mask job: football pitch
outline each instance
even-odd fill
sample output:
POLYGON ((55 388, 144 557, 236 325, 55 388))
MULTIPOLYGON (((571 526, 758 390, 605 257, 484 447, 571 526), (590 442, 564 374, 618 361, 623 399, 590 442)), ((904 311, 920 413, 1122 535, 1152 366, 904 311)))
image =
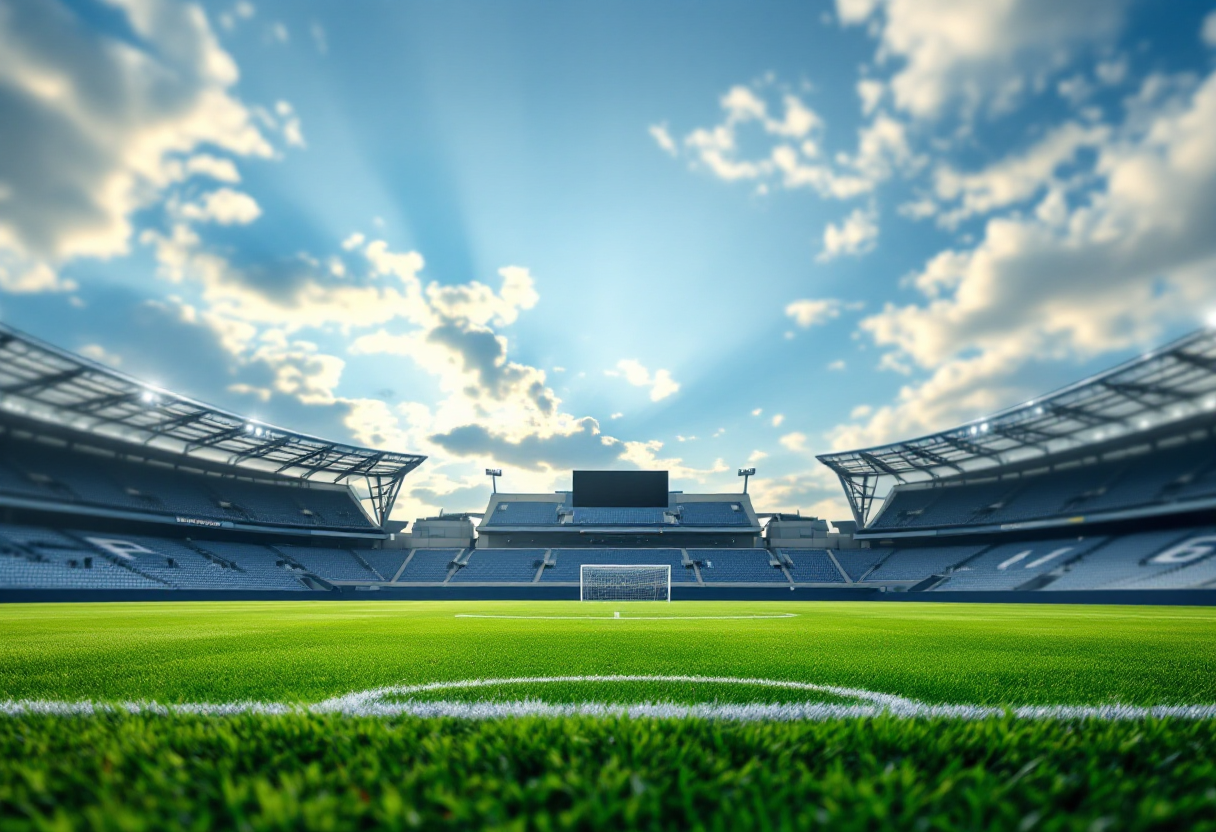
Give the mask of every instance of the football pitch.
POLYGON ((1216 608, 896 603, 791 603, 357 602, 13 605, 0 607, 0 829, 411 828, 590 829, 897 828, 1120 829, 1216 827, 1216 608))

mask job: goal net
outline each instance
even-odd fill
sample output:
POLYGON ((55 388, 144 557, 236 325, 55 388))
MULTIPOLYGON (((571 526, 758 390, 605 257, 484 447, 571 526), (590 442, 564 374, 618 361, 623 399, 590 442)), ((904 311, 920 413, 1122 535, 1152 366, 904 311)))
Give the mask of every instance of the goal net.
POLYGON ((591 565, 585 564, 580 566, 580 601, 670 601, 670 565, 591 565))

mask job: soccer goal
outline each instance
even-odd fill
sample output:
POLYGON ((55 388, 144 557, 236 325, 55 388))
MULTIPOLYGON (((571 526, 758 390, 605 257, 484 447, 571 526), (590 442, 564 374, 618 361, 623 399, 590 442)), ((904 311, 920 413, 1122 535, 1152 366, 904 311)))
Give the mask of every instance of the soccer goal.
POLYGON ((595 565, 583 564, 580 568, 580 601, 671 601, 671 565, 595 565))

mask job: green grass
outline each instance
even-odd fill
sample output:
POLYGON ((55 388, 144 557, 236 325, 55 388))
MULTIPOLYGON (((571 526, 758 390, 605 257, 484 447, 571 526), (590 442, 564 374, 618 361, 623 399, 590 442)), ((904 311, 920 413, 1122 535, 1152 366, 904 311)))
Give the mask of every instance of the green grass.
MULTIPOLYGON (((1216 723, 1179 720, 1093 721, 843 719, 812 723, 750 723, 573 718, 465 721, 404 717, 381 719, 307 715, 216 717, 102 715, 91 717, 0 717, 0 829, 427 828, 576 829, 914 828, 935 829, 1216 829, 1216 723)), ((1207 704, 1216 702, 1216 609, 1181 608, 828 603, 620 605, 553 603, 278 602, 272 603, 41 605, 0 606, 0 699, 311 702, 380 686, 463 679, 564 675, 645 674, 759 677, 859 688, 940 704, 1207 704), (609 615, 617 608, 625 614, 733 615, 797 612, 793 619, 664 621, 457 619, 455 613, 609 615)), ((512 685, 428 694, 429 699, 641 702, 833 701, 832 697, 759 688, 670 683, 512 685)))

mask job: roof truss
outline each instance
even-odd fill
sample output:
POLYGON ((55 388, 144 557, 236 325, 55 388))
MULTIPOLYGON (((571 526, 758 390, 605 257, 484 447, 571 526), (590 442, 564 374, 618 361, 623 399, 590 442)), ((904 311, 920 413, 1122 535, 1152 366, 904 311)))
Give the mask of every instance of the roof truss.
POLYGON ((149 386, 136 379, 43 342, 0 323, 0 419, 6 411, 81 433, 142 445, 231 468, 234 475, 315 479, 337 483, 360 479, 381 525, 387 518, 404 477, 426 459, 421 455, 389 452, 333 442, 263 424, 186 397, 149 386))
POLYGON ((1216 425, 1216 328, 1207 328, 1110 370, 1040 398, 951 430, 883 446, 822 455, 817 458, 839 475, 858 521, 864 524, 874 500, 870 487, 882 477, 904 482, 991 472, 1002 466, 1055 455, 1184 419, 1209 418, 1216 425))

